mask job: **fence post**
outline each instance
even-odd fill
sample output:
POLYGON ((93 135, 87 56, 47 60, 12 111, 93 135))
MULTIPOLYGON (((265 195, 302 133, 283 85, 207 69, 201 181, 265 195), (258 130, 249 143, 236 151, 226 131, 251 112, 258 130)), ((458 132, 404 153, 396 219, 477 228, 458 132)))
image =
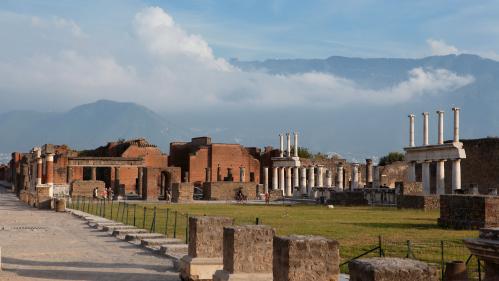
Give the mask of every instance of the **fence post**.
POLYGON ((175 211, 174 224, 174 229, 173 238, 176 238, 177 222, 177 219, 178 211, 175 211))
POLYGON ((383 244, 383 240, 381 235, 379 235, 378 239, 379 255, 381 257, 385 256, 384 255, 383 248, 382 249, 383 244))
POLYGON ((128 226, 129 222, 128 224, 129 220, 129 205, 128 202, 126 206, 127 206, 126 213, 126 223, 128 226))
POLYGON ((125 202, 123 202, 122 213, 121 221, 124 222, 125 206, 126 208, 127 203, 125 202))
POLYGON ((143 210, 143 223, 142 228, 145 229, 146 212, 146 208, 144 205, 143 210))
POLYGON ((168 228, 169 212, 169 208, 167 208, 166 211, 165 229, 165 236, 168 237, 168 228))
POLYGON ((415 259, 415 257, 412 251, 412 244, 411 240, 407 240, 407 254, 406 258, 411 258, 415 259))
POLYGON ((156 206, 154 206, 153 211, 153 219, 151 225, 150 232, 155 232, 156 228, 156 206))
POLYGON ((481 273, 481 266, 479 257, 478 256, 476 257, 477 259, 478 276, 478 280, 480 281, 482 280, 481 273))
POLYGON ((189 226, 189 216, 187 212, 186 217, 186 223, 185 238, 186 243, 187 245, 189 241, 188 238, 189 232, 188 234, 189 226))
POLYGON ((133 221, 133 225, 136 226, 136 208, 137 204, 134 204, 134 211, 133 209, 134 214, 133 221))
POLYGON ((257 216, 255 224, 258 225, 260 224, 260 221, 258 217, 257 216))
POLYGON ((440 242, 441 258, 441 280, 444 280, 445 261, 444 256, 444 242, 442 239, 440 242))
POLYGON ((112 221, 113 219, 113 205, 114 201, 115 200, 111 199, 111 212, 110 215, 112 221))

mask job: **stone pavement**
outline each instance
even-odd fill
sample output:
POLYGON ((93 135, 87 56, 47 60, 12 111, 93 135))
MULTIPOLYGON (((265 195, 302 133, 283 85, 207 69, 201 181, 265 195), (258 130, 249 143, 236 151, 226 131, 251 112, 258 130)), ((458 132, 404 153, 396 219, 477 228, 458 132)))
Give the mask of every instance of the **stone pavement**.
POLYGON ((0 280, 4 281, 33 280, 95 280, 103 281, 122 280, 129 281, 180 280, 171 260, 154 254, 150 251, 135 245, 118 240, 104 232, 99 231, 88 226, 86 221, 80 220, 67 213, 57 213, 53 211, 34 209, 23 204, 11 193, 0 187, 0 240, 2 268, 0 272, 0 280))

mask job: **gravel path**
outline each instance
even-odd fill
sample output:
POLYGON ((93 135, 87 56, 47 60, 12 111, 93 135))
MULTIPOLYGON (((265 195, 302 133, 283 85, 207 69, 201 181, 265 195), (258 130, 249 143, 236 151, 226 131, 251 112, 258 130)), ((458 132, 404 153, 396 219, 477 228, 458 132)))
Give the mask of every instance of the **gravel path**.
POLYGON ((94 280, 105 281, 120 280, 124 281, 131 280, 143 281, 156 280, 168 281, 179 280, 178 273, 174 270, 172 261, 164 257, 158 256, 147 250, 120 240, 87 226, 85 222, 74 217, 69 214, 31 208, 21 202, 11 193, 0 187, 0 239, 2 270, 0 274, 0 280, 94 280))

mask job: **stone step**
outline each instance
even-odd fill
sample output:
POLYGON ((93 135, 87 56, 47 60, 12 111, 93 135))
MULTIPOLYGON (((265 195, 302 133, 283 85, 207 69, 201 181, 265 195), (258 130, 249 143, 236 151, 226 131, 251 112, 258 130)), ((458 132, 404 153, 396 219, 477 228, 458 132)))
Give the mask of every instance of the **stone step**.
POLYGON ((162 238, 166 238, 166 236, 162 234, 154 233, 131 233, 133 234, 129 234, 125 235, 125 239, 126 241, 130 241, 146 239, 152 239, 156 238, 157 239, 162 238))
POLYGON ((102 229, 104 231, 108 231, 106 232, 113 231, 119 229, 136 229, 136 227, 135 226, 125 225, 106 225, 108 226, 103 226, 102 229))
POLYGON ((113 230, 112 235, 116 237, 122 237, 127 235, 128 234, 134 234, 143 233, 147 233, 147 231, 143 229, 135 228, 133 229, 117 229, 113 230))
POLYGON ((168 244, 181 244, 183 241, 179 239, 169 238, 148 238, 146 239, 141 239, 141 245, 144 246, 148 247, 157 246, 168 244))
POLYGON ((99 222, 95 223, 89 223, 89 226, 96 228, 103 228, 105 226, 118 226, 123 225, 122 223, 114 222, 99 222))
POLYGON ((188 252, 188 244, 166 244, 160 246, 160 253, 163 254, 173 254, 186 255, 188 252))
POLYGON ((116 222, 108 220, 104 220, 106 221, 87 221, 87 224, 90 226, 94 227, 98 225, 105 225, 109 224, 116 223, 116 222))

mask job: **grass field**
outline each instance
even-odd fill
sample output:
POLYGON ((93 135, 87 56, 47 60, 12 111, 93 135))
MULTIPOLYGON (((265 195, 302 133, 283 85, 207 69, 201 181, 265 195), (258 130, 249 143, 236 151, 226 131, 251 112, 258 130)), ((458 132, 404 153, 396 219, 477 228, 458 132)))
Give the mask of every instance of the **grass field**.
MULTIPOLYGON (((381 235, 383 248, 387 256, 407 256, 408 252, 419 259, 437 263, 441 262, 442 249, 441 241, 443 241, 445 260, 451 260, 455 259, 466 260, 470 254, 461 242, 463 238, 478 236, 478 231, 459 231, 439 228, 437 224, 438 211, 401 210, 394 208, 368 207, 337 207, 333 209, 317 205, 294 205, 290 206, 276 205, 271 206, 230 204, 145 204, 138 202, 135 207, 130 203, 126 209, 124 204, 113 204, 113 219, 123 221, 133 225, 135 216, 135 226, 151 229, 154 214, 153 210, 156 206, 156 223, 154 231, 169 234, 184 239, 186 235, 187 215, 227 216, 234 218, 236 224, 255 224, 258 217, 261 224, 266 224, 275 228, 278 235, 302 234, 307 235, 321 235, 339 241, 342 260, 347 260, 377 246, 381 235), (177 217, 175 228, 175 212, 177 217)), ((95 214, 104 211, 103 205, 91 205, 95 214)), ((111 204, 106 204, 105 216, 109 218, 111 214, 111 204)), ((370 255, 378 255, 380 251, 376 251, 370 255)))

